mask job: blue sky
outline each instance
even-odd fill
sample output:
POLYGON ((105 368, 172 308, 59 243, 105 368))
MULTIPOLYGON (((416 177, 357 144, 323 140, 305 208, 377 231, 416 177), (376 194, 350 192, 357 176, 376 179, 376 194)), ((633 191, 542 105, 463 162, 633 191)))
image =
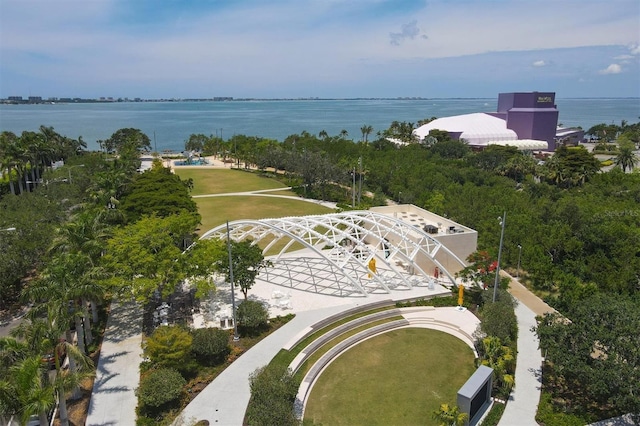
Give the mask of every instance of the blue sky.
POLYGON ((86 97, 175 98, 227 96, 269 98, 296 97, 494 97, 499 91, 555 91, 559 97, 640 97, 640 0, 453 0, 427 1, 409 0, 0 0, 0 96, 86 97))

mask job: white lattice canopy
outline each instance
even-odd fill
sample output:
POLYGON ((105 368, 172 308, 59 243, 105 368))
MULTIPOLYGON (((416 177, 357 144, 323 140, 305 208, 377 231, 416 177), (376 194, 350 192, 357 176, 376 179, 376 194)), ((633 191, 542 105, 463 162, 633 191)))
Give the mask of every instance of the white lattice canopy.
MULTIPOLYGON (((259 274, 258 279, 285 287, 334 296, 367 296, 371 293, 390 293, 394 291, 408 290, 416 286, 428 286, 437 278, 451 285, 455 283, 454 278, 442 265, 454 262, 464 268, 464 262, 442 244, 421 229, 393 217, 370 211, 351 211, 331 214, 256 220, 238 220, 229 223, 230 238, 240 241, 250 238, 263 249, 263 254, 274 264, 259 274)), ((227 239, 227 225, 221 225, 205 233, 201 239, 214 238, 227 239)))

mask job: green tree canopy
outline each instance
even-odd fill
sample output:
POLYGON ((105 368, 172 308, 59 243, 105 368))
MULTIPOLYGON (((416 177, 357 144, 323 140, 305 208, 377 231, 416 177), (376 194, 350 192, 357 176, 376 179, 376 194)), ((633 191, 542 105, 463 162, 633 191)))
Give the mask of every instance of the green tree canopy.
POLYGON ((596 406, 601 411, 600 416, 604 418, 629 413, 640 413, 640 320, 640 305, 637 299, 609 294, 596 294, 571 306, 567 316, 570 321, 556 314, 547 314, 538 325, 536 331, 540 339, 540 345, 551 368, 550 374, 556 377, 554 393, 566 401, 565 409, 570 412, 596 406))
POLYGON ((191 197, 189 191, 189 182, 181 180, 179 176, 172 173, 169 168, 161 167, 154 167, 141 174, 136 175, 122 199, 119 207, 130 221, 139 220, 142 216, 154 214, 159 217, 165 217, 185 211, 191 213, 199 221, 200 217, 197 211, 197 206, 191 197))
POLYGON ((105 151, 111 153, 121 153, 128 150, 134 150, 140 152, 151 151, 151 145, 149 137, 139 129, 131 128, 122 128, 113 133, 110 138, 99 142, 105 151))
POLYGON ((132 295, 139 300, 149 300, 157 289, 164 297, 170 294, 175 290, 176 285, 185 278, 183 249, 185 237, 191 235, 197 221, 190 213, 183 213, 163 218, 152 216, 146 216, 136 222, 114 230, 113 235, 107 242, 106 252, 102 261, 112 276, 107 281, 111 288, 120 294, 128 296, 132 295))
MULTIPOLYGON (((271 265, 271 262, 265 260, 260 247, 254 244, 252 240, 248 239, 238 242, 231 240, 231 247, 234 284, 240 287, 246 301, 248 292, 254 284, 255 280, 261 269, 271 265)), ((227 282, 231 281, 228 258, 220 258, 217 265, 220 271, 225 274, 227 282)))

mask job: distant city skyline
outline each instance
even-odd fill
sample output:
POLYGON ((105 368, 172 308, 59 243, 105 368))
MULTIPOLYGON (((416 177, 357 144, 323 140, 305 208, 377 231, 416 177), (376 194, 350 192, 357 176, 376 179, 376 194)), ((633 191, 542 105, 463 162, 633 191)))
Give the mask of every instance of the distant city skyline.
POLYGON ((227 1, 205 0, 166 1, 138 0, 0 0, 0 99, 14 96, 67 97, 71 98, 188 99, 222 97, 269 99, 308 98, 493 98, 498 92, 554 91, 558 98, 584 97, 640 97, 640 3, 636 0, 537 0, 448 1, 392 0, 249 0, 227 1))

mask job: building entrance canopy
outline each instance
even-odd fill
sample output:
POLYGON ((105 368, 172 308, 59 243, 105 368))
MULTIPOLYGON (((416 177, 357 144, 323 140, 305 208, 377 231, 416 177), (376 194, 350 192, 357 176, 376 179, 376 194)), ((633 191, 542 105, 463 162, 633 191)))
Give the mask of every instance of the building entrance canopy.
MULTIPOLYGON (((331 214, 256 220, 237 220, 229 223, 230 238, 240 241, 250 238, 263 249, 263 254, 274 264, 258 275, 259 280, 295 289, 336 296, 367 296, 372 293, 389 293, 393 291, 408 290, 416 286, 428 286, 438 277, 441 284, 454 285, 456 280, 442 265, 453 262, 464 268, 465 263, 441 243, 419 228, 391 216, 370 211, 352 211, 331 214)), ((227 239, 226 223, 203 234, 202 239, 212 238, 227 239)))

